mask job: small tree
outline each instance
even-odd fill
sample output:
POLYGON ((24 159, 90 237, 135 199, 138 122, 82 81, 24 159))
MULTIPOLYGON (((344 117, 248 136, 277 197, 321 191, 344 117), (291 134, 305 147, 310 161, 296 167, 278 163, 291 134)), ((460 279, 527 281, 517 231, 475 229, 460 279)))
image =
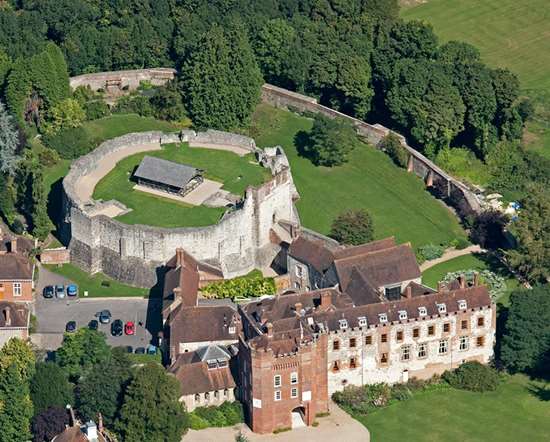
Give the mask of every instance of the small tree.
POLYGON ((69 423, 69 418, 67 410, 63 407, 50 407, 35 416, 32 421, 31 427, 33 435, 33 442, 49 442, 56 436, 62 432, 69 423))
POLYGON ((27 382, 31 379, 35 372, 35 356, 29 343, 18 338, 11 338, 0 350, 0 372, 13 365, 18 371, 23 381, 27 382))
POLYGON ((312 129, 304 145, 300 147, 305 156, 309 157, 314 164, 329 167, 341 165, 348 161, 348 155, 357 146, 357 138, 355 130, 351 124, 344 120, 340 119, 332 119, 320 114, 316 114, 312 129))
POLYGON ((25 441, 30 439, 30 421, 33 415, 33 406, 30 397, 28 380, 23 377, 19 366, 14 362, 6 368, 2 368, 0 372, 0 442, 4 442, 25 441))
POLYGON ((498 372, 493 368, 475 361, 471 361, 463 364, 454 371, 446 371, 442 376, 449 384, 455 388, 472 391, 479 392, 494 391, 498 386, 500 379, 498 372))
POLYGON ((505 245, 506 241, 504 234, 504 229, 508 221, 506 216, 500 212, 496 211, 485 211, 478 215, 475 219, 472 226, 470 236, 471 240, 485 248, 493 250, 503 247, 505 245))
POLYGON ((13 176, 16 171, 16 166, 20 159, 20 156, 18 155, 19 139, 18 131, 13 118, 9 114, 4 104, 0 100, 0 173, 5 173, 13 176))
POLYGON ((34 236, 41 240, 44 240, 52 229, 53 225, 47 213, 47 196, 45 190, 43 179, 43 172, 41 167, 36 167, 32 172, 32 200, 33 204, 32 211, 32 216, 33 232, 34 236))
POLYGON ((332 224, 330 236, 343 244, 358 245, 372 241, 374 234, 373 222, 369 213, 364 209, 358 209, 354 210, 349 210, 339 215, 332 224))
POLYGON ((72 404, 74 399, 72 386, 68 381, 68 377, 65 371, 56 364, 50 362, 42 363, 36 363, 36 371, 31 381, 30 388, 31 397, 34 407, 35 414, 41 413, 50 407, 64 407, 68 404, 72 404))
POLYGON ((388 154, 395 164, 401 167, 406 168, 408 164, 409 155, 406 149, 402 145, 400 140, 396 134, 391 132, 381 140, 380 144, 380 148, 388 154))
POLYGON ((80 127, 86 118, 86 113, 78 101, 72 98, 67 98, 51 108, 48 117, 48 121, 44 126, 44 132, 48 134, 54 134, 63 129, 80 127))

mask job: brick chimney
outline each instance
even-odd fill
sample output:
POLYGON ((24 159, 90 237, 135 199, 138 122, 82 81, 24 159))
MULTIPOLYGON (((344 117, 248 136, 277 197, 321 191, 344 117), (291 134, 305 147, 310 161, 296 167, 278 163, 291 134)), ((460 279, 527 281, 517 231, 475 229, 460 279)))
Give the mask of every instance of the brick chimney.
POLYGON ((176 251, 176 265, 179 266, 184 266, 185 260, 185 253, 183 248, 177 248, 176 251))
POLYGON ((409 285, 408 285, 405 290, 405 298, 408 299, 412 299, 412 287, 409 285))
POLYGON ((5 309, 4 307, 3 314, 6 327, 7 326, 11 326, 11 313, 9 308, 7 306, 5 309))
POLYGON ((70 416, 69 427, 73 427, 77 425, 75 415, 74 410, 70 404, 68 404, 66 408, 68 409, 70 416))
POLYGON ((302 304, 301 302, 297 302, 296 304, 295 302, 295 310, 297 315, 300 316, 300 313, 302 309, 302 304))
POLYGON ((439 281, 437 285, 437 292, 440 293, 447 292, 448 290, 447 284, 442 281, 439 281))
POLYGON ((17 239, 12 239, 10 242, 10 252, 13 253, 17 253, 17 239))
POLYGON ((266 323, 266 332, 268 339, 273 338, 273 324, 271 322, 267 322, 269 323, 266 323))
POLYGON ((320 308, 324 310, 324 309, 328 309, 332 304, 331 297, 331 293, 327 291, 328 292, 322 292, 321 295, 320 299, 321 303, 320 304, 320 308))
POLYGON ((479 286, 480 284, 480 277, 479 272, 475 272, 474 275, 474 280, 473 285, 475 286, 479 286))
POLYGON ((458 278, 459 284, 461 289, 467 288, 466 287, 466 278, 464 274, 461 274, 458 278))

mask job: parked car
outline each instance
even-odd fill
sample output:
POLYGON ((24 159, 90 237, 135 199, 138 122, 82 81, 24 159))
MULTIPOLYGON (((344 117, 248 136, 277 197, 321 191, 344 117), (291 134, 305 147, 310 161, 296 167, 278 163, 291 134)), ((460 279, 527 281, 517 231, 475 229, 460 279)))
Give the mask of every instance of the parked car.
POLYGON ((110 322, 111 318, 111 314, 109 310, 103 310, 97 314, 97 316, 102 324, 107 324, 110 322))
POLYGON ((95 320, 91 320, 88 325, 89 329, 94 330, 98 330, 99 325, 98 321, 94 319, 95 320))
POLYGON ((78 295, 78 286, 74 284, 71 284, 67 286, 67 295, 71 297, 74 297, 78 295))
POLYGON ((65 289, 64 285, 56 285, 55 287, 56 297, 61 299, 65 297, 65 289))
POLYGON ((73 333, 77 331, 76 322, 74 321, 71 321, 67 322, 65 330, 69 333, 73 333))
POLYGON ((49 285, 49 286, 44 287, 43 292, 43 297, 49 299, 53 298, 55 294, 55 290, 53 286, 49 285))
POLYGON ((145 354, 145 348, 143 347, 139 347, 137 348, 136 348, 134 353, 137 354, 145 354))
POLYGON ((134 335, 135 333, 135 324, 131 321, 127 321, 129 322, 126 322, 124 329, 126 335, 134 335))
POLYGON ((151 344, 147 346, 147 354, 152 355, 158 354, 157 353, 157 347, 151 344))
POLYGON ((131 346, 126 346, 125 349, 126 347, 126 352, 131 354, 132 352, 133 354, 133 347, 131 346))
POLYGON ((123 334, 123 322, 119 319, 115 319, 111 325, 111 335, 114 336, 122 336, 123 334))

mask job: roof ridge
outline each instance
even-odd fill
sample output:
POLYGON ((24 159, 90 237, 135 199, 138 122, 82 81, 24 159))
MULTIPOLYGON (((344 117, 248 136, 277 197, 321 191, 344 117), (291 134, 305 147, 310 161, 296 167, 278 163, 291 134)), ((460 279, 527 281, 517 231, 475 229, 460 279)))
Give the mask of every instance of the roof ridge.
POLYGON ((410 249, 412 249, 410 243, 404 243, 402 244, 397 244, 393 246, 383 249, 365 252, 361 254, 346 257, 338 258, 337 258, 333 261, 346 261, 359 258, 359 257, 363 257, 371 255, 379 254, 383 252, 386 252, 390 250, 394 250, 399 248, 406 247, 410 249))

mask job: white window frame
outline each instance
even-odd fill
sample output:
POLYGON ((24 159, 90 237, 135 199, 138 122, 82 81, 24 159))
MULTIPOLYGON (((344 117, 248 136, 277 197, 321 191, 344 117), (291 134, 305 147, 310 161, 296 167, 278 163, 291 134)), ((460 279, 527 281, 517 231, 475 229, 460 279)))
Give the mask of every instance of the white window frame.
POLYGON ((282 376, 280 375, 274 375, 274 387, 277 388, 281 387, 282 385, 282 376))
POLYGON ((18 297, 22 296, 22 283, 20 282, 13 282, 13 295, 14 297, 18 297))
POLYGON ((459 310, 466 310, 467 308, 467 304, 466 300, 459 300, 458 302, 458 306, 459 310))
POLYGON ((411 349, 410 345, 405 345, 401 347, 401 351, 400 360, 403 362, 410 361, 411 359, 411 349))
POLYGON ((428 347, 427 343, 419 343, 418 346, 418 350, 417 354, 419 359, 423 359, 428 357, 428 347))
POLYGON ((274 401, 280 401, 282 398, 281 390, 275 390, 274 393, 274 401))
POLYGON ((387 323, 388 321, 388 317, 387 313, 381 313, 377 315, 379 316, 379 322, 382 323, 387 323))
POLYGON ((397 313, 399 314, 399 319, 402 320, 407 320, 407 311, 405 310, 401 310, 397 313))
POLYGON ((296 372, 292 372, 290 375, 290 384, 293 385, 298 384, 298 373, 296 372))
POLYGON ((469 348, 469 337, 467 336, 461 336, 459 340, 459 350, 462 351, 467 351, 469 348))
POLYGON ((295 281, 294 284, 294 288, 297 289, 301 289, 301 286, 299 282, 297 281, 295 281))
POLYGON ((420 317, 428 316, 427 315, 427 308, 424 306, 420 306, 422 307, 418 307, 418 313, 420 317))
POLYGON ((346 319, 340 319, 339 321, 339 325, 340 329, 344 330, 348 328, 348 323, 346 319))
POLYGON ((293 387, 292 389, 291 387, 291 398, 297 398, 298 396, 298 389, 297 387, 293 387))
POLYGON ((296 264, 295 271, 296 276, 300 278, 302 278, 303 274, 303 267, 300 265, 296 264))
POLYGON ((444 303, 436 303, 438 311, 438 313, 442 314, 443 313, 447 313, 446 304, 444 303))
POLYGON ((439 341, 438 354, 440 355, 444 355, 448 353, 449 347, 449 341, 446 339, 444 339, 439 341))
POLYGON ((367 318, 365 317, 358 317, 358 325, 361 327, 366 327, 367 325, 367 318))

